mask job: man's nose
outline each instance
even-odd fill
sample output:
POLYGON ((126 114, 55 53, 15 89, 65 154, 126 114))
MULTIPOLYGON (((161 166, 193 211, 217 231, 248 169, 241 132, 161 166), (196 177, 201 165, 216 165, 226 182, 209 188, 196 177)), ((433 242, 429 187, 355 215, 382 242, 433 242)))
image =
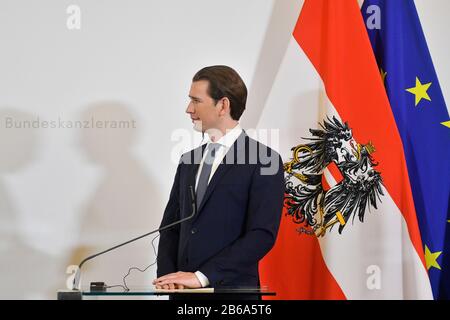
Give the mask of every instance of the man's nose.
POLYGON ((194 112, 194 109, 193 104, 194 103, 190 102, 187 107, 186 112, 186 113, 190 114, 194 112))

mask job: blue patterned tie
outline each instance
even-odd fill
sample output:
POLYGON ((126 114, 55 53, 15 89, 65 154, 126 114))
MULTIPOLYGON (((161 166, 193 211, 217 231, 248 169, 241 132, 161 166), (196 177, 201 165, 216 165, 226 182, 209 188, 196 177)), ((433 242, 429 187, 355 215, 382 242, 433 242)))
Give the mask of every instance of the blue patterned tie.
POLYGON ((210 143, 207 148, 207 152, 202 168, 198 182, 196 194, 197 206, 200 206, 202 200, 205 194, 208 184, 209 179, 211 172, 212 166, 215 156, 216 152, 219 148, 221 144, 214 143, 210 143))

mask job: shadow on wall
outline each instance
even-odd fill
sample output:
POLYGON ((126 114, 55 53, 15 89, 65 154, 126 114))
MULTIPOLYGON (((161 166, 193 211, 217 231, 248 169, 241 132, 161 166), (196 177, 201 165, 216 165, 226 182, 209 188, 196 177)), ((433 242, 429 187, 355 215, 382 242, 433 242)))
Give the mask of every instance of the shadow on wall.
POLYGON ((282 1, 275 1, 273 6, 271 16, 265 34, 264 39, 257 62, 247 101, 248 108, 245 112, 241 122, 245 128, 256 128, 275 80, 284 56, 291 40, 293 31, 300 12, 301 7, 303 6, 304 0, 284 0, 282 1))
POLYGON ((33 235, 25 237, 20 226, 18 206, 14 204, 11 192, 5 180, 5 176, 13 178, 15 174, 23 170, 34 161, 38 145, 38 132, 29 125, 36 118, 31 114, 7 108, 0 109, 0 150, 1 154, 0 161, 0 254, 1 258, 0 269, 0 280, 1 286, 0 299, 45 299, 53 296, 57 286, 58 262, 57 257, 53 256, 29 246, 24 239, 33 237, 33 235))
MULTIPOLYGON (((78 264, 83 258, 154 229, 159 225, 162 212, 162 199, 157 186, 133 153, 133 146, 136 142, 139 130, 139 124, 135 116, 126 105, 115 102, 104 102, 90 105, 82 115, 83 124, 89 124, 89 128, 83 128, 80 134, 80 150, 85 154, 89 161, 101 170, 101 177, 97 188, 88 201, 80 214, 81 219, 79 245, 74 251, 71 258, 70 264, 78 264)), ((83 265, 82 276, 82 285, 86 286, 92 281, 104 281, 109 285, 122 284, 122 278, 131 266, 144 267, 154 262, 155 257, 151 244, 152 237, 148 237, 99 257, 83 265)), ((157 267, 152 267, 144 274, 133 271, 127 279, 127 284, 131 286, 150 285, 157 267)))

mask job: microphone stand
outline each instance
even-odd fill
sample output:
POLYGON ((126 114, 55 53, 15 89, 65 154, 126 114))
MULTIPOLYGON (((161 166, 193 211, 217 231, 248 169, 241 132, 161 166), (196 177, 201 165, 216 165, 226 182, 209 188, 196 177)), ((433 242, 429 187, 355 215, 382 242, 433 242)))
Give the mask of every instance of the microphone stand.
POLYGON ((189 216, 157 229, 120 244, 113 247, 92 255, 88 257, 81 261, 76 272, 73 283, 73 290, 81 290, 80 286, 81 268, 86 262, 99 256, 111 251, 148 236, 157 232, 160 232, 170 228, 176 225, 191 219, 195 216, 196 212, 196 205, 194 191, 193 187, 189 186, 190 193, 192 202, 192 214, 189 216))

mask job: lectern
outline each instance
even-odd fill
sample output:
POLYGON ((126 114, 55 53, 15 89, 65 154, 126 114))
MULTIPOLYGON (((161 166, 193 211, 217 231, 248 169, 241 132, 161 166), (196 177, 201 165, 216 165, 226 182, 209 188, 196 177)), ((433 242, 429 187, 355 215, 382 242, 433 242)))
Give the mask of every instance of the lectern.
POLYGON ((184 289, 168 290, 149 288, 142 288, 136 287, 126 291, 120 288, 112 288, 101 291, 87 289, 83 290, 59 290, 57 294, 57 300, 81 300, 86 297, 104 297, 121 296, 125 297, 150 296, 158 296, 171 295, 176 297, 195 300, 200 298, 215 299, 215 297, 220 297, 220 299, 225 299, 229 296, 231 300, 237 296, 242 297, 276 296, 275 292, 270 291, 265 288, 211 288, 189 289, 184 289))

